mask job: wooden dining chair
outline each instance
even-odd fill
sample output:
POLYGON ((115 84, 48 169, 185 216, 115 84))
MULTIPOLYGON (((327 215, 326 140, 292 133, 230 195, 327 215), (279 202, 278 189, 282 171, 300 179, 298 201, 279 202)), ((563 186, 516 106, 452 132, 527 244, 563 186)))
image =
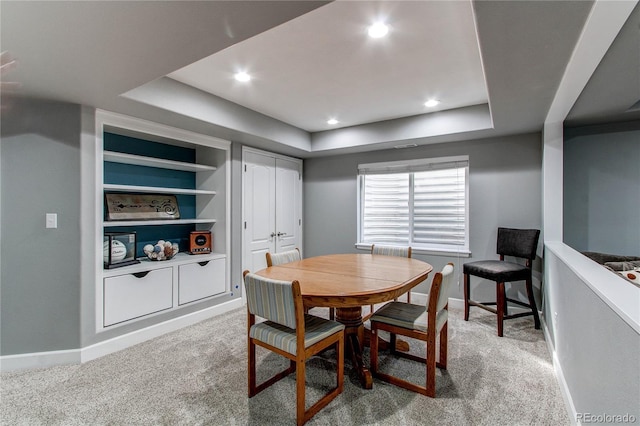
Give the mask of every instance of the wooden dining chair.
POLYGON ((439 272, 434 275, 426 306, 394 301, 377 310, 370 319, 372 335, 370 351, 371 361, 371 371, 374 376, 384 381, 427 396, 435 397, 435 391, 436 367, 446 369, 447 360, 448 296, 455 266, 450 262, 439 272), (426 364, 426 382, 424 387, 380 371, 379 366, 379 349, 378 334, 379 330, 384 330, 390 333, 390 354, 426 364), (406 352, 396 351, 396 334, 426 342, 426 354, 425 358, 406 352), (439 334, 439 358, 436 362, 436 341, 439 334))
MULTIPOLYGON (((284 264, 296 261, 301 260, 301 255, 299 249, 295 247, 295 249, 283 252, 278 253, 274 253, 266 252, 266 258, 267 266, 270 267, 276 265, 284 264)), ((329 319, 334 320, 335 318, 335 308, 329 308, 329 319)), ((308 308, 305 312, 308 313, 308 308)))
POLYGON ((247 330, 248 340, 248 396, 252 397, 273 384, 295 371, 296 375, 296 417, 298 426, 305 423, 343 391, 344 369, 344 325, 337 322, 310 315, 304 313, 299 281, 281 281, 264 278, 244 270, 243 274, 247 298, 248 326, 247 330), (337 385, 316 402, 309 409, 305 409, 306 361, 316 354, 334 345, 336 349, 337 363, 337 385), (258 385, 256 373, 256 345, 260 346, 276 353, 290 360, 289 367, 258 385), (267 320, 256 324, 256 316, 267 320))
MULTIPOLYGON (((410 258, 412 251, 411 247, 401 246, 377 245, 373 244, 371 247, 371 254, 378 255, 394 256, 401 257, 405 257, 410 258)), ((370 304, 370 310, 369 314, 363 317, 364 322, 372 316, 374 312, 375 306, 370 304)), ((410 291, 405 294, 407 294, 407 303, 410 303, 411 295, 410 291)), ((395 300, 398 301, 397 297, 395 300)))
POLYGON ((540 232, 536 229, 524 229, 498 228, 497 239, 497 252, 500 260, 483 260, 463 264, 465 309, 464 320, 468 322, 470 306, 480 307, 497 315, 497 335, 503 337, 503 320, 533 315, 535 329, 540 329, 540 322, 532 288, 532 262, 535 258, 540 232), (497 302, 479 302, 471 300, 470 291, 470 276, 475 276, 495 282, 496 286, 497 302), (505 283, 515 281, 525 281, 529 304, 511 298, 507 298, 505 292, 505 283), (507 302, 526 307, 529 311, 509 315, 507 302), (510 256, 525 259, 525 265, 505 260, 505 256, 510 256), (495 309, 490 307, 495 304, 495 309))

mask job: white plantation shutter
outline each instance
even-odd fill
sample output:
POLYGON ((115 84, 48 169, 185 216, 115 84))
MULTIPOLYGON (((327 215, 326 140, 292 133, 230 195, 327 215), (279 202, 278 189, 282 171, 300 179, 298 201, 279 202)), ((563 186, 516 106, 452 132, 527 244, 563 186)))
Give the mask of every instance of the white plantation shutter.
POLYGON ((369 243, 407 245, 409 238, 409 177, 407 173, 401 174, 391 174, 369 175, 364 179, 363 222, 362 242, 369 243))
POLYGON ((359 165, 360 193, 359 242, 365 244, 409 245, 416 249, 453 252, 468 252, 468 157, 450 157, 439 159, 427 159, 359 165))
POLYGON ((456 167, 446 169, 414 173, 413 228, 413 241, 419 245, 426 245, 435 247, 455 247, 464 248, 466 241, 466 207, 465 172, 464 168, 456 167))

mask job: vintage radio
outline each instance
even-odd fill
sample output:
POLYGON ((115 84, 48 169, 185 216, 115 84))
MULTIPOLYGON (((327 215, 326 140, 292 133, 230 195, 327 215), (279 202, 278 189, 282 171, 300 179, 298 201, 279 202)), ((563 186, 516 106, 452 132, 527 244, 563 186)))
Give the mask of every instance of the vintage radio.
POLYGON ((210 231, 192 231, 190 234, 190 239, 189 252, 192 254, 207 254, 212 252, 212 236, 210 231))

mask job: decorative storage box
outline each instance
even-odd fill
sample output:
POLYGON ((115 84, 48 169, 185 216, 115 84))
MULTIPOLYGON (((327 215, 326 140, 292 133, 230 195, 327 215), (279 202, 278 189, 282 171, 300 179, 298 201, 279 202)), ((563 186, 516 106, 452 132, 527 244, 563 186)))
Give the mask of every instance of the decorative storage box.
POLYGON ((109 269, 140 263, 139 260, 135 260, 136 250, 136 232, 109 232, 104 234, 103 243, 103 248, 104 268, 109 269))

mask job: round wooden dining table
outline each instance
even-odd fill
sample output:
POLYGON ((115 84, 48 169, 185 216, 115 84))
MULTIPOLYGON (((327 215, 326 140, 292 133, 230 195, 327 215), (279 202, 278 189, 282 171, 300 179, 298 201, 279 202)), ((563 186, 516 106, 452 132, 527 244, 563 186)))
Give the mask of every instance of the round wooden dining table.
POLYGON ((362 314, 362 307, 391 300, 407 292, 426 279, 433 268, 430 264, 416 259, 402 257, 368 254, 334 254, 314 257, 266 268, 255 273, 266 278, 289 281, 298 280, 305 308, 320 307, 336 307, 336 320, 345 325, 345 336, 353 367, 358 373, 362 386, 366 389, 372 389, 372 375, 361 359, 364 342, 364 328, 362 314))

